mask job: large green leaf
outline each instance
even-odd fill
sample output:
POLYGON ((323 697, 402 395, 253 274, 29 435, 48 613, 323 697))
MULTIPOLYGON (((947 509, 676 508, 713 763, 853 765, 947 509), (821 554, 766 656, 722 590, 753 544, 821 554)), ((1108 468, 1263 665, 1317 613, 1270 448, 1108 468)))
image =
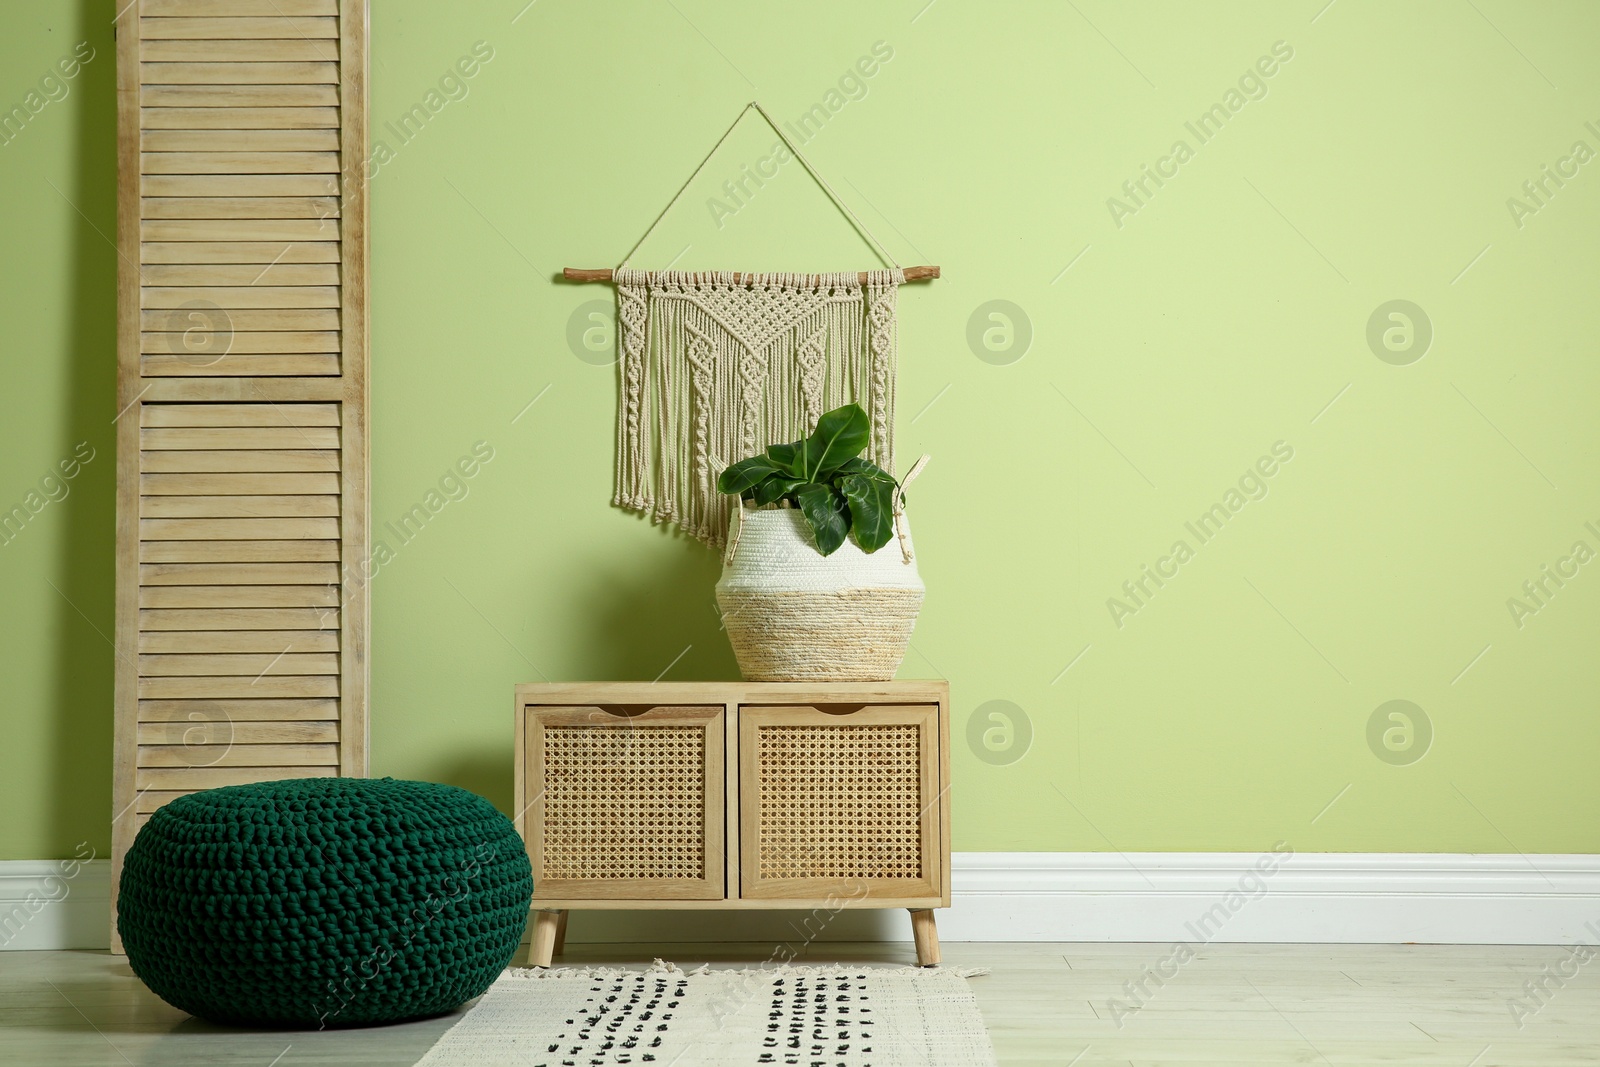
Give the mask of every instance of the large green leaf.
POLYGON ((819 552, 825 556, 830 555, 840 547, 848 535, 850 526, 848 506, 842 495, 830 484, 806 483, 794 491, 794 496, 813 533, 819 552))
POLYGON ((799 480, 785 477, 781 472, 768 477, 754 487, 752 498, 758 506, 772 504, 790 494, 805 483, 799 480))
POLYGON ((847 460, 837 468, 836 474, 843 474, 860 473, 876 477, 893 478, 889 473, 864 458, 856 457, 847 460))
POLYGON ((802 440, 793 443, 769 445, 766 451, 766 456, 776 468, 791 477, 805 480, 801 455, 802 440))
POLYGON ((815 431, 801 443, 800 461, 802 469, 793 473, 812 482, 827 482, 841 465, 858 455, 866 446, 870 437, 870 424, 867 414, 858 405, 849 404, 826 413, 820 417, 815 431))
POLYGON ((850 473, 841 478, 838 483, 848 504, 855 539, 864 551, 870 553, 882 548, 893 537, 893 495, 898 488, 895 482, 880 471, 877 477, 863 473, 850 473))
POLYGON ((758 455, 735 464, 725 469, 718 478, 717 487, 719 492, 729 494, 742 494, 765 479, 779 472, 778 468, 765 455, 758 455))

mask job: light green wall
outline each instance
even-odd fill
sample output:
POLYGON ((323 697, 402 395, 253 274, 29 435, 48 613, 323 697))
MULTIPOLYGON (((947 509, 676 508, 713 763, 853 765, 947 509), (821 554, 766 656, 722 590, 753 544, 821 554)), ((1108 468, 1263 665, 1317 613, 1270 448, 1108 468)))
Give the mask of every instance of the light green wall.
MULTIPOLYGON (((945 278, 902 294, 899 454, 934 454, 911 508, 930 597, 903 674, 950 678, 957 712, 954 846, 967 850, 1257 850, 1284 839, 1298 850, 1600 852, 1596 655, 1600 563, 1587 565, 1518 628, 1506 601, 1580 540, 1600 551, 1596 352, 1600 161, 1588 163, 1519 227, 1506 201, 1579 142, 1600 151, 1599 9, 1585 3, 1438 3, 1022 4, 770 4, 376 1, 373 17, 373 134, 395 149, 371 182, 374 524, 396 519, 478 440, 495 458, 373 582, 373 771, 457 782, 510 806, 510 687, 530 679, 730 677, 735 669, 712 607, 713 554, 609 506, 615 371, 579 360, 566 342, 569 316, 610 290, 551 283, 562 265, 611 265, 636 240, 748 99, 795 120, 880 40, 894 53, 805 149, 902 263, 941 263, 945 278), (1425 759, 1392 766, 1368 749, 1368 717, 1394 698, 1419 704, 1435 734, 1425 759), (1367 346, 1368 316, 1395 298, 1421 305, 1435 334, 1423 359, 1391 366, 1367 346), (981 361, 967 343, 968 319, 989 300, 1011 301, 1031 322, 1031 348, 1009 365, 981 361), (1034 737, 1023 759, 981 761, 966 741, 969 716, 991 700, 1022 708, 1034 737), (409 145, 385 131, 479 40, 495 55, 409 145), (1281 440, 1294 452, 1209 545, 1184 529, 1281 440), (1294 53, 1207 145, 1184 129, 1281 40, 1294 53), (1195 554, 1119 628, 1106 601, 1181 538, 1195 554), (1107 201, 1184 138, 1195 152, 1136 212, 1115 220, 1107 201)), ((17 500, 81 439, 100 456, 0 554, 4 678, 0 857, 65 856, 79 839, 106 846, 109 785, 112 499, 113 249, 113 97, 108 5, 55 3, 8 10, 0 45, 0 102, 18 100, 56 57, 87 37, 100 55, 0 156, 5 390, 0 503, 17 500)), ((793 163, 719 229, 705 201, 774 142, 751 116, 634 261, 644 265, 742 269, 856 269, 876 262, 793 163)))
POLYGON ((109 842, 115 453, 115 183, 114 45, 104 4, 8 4, 0 28, 0 117, 30 102, 41 110, 0 149, 0 481, 0 513, 31 503, 39 509, 18 532, 0 533, 0 654, 0 859, 70 856, 85 839, 103 855, 109 842), (96 457, 67 483, 65 498, 50 501, 39 485, 85 441, 96 457), (87 40, 95 55, 71 80, 61 79, 57 62, 87 40))

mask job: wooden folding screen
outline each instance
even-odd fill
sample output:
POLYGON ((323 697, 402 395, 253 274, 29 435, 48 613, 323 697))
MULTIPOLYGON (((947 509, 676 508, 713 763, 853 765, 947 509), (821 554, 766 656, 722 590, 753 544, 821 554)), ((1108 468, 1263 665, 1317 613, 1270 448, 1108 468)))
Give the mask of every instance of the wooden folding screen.
POLYGON ((118 484, 113 886, 137 830, 161 804, 195 789, 289 777, 367 773, 367 363, 365 186, 367 13, 365 0, 133 0, 118 17, 119 185, 118 484))

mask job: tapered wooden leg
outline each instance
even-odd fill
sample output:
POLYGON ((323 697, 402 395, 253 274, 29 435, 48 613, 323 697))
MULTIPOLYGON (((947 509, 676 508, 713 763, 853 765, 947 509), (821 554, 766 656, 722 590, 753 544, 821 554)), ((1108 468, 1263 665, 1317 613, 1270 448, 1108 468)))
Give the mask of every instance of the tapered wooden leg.
POLYGON ((553 946, 553 956, 563 955, 569 915, 568 909, 561 909, 559 913, 553 946))
POLYGON ((528 957, 529 965, 535 967, 549 967, 555 950, 562 913, 554 910, 541 910, 535 913, 535 923, 531 939, 528 957))
POLYGON ((934 911, 930 909, 909 909, 910 913, 917 957, 919 966, 930 967, 940 965, 941 958, 934 911))

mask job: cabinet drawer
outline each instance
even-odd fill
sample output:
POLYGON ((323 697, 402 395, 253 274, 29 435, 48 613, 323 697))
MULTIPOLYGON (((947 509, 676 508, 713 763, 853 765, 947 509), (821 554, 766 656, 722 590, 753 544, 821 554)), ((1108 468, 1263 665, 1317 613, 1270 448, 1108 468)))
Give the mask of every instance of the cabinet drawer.
POLYGON ((753 899, 817 899, 924 898, 942 895, 940 764, 938 705, 741 706, 739 710, 740 896, 753 899))
POLYGON ((525 706, 522 819, 535 882, 535 899, 658 899, 707 900, 725 897, 725 855, 724 706, 595 705, 591 706, 525 706))

